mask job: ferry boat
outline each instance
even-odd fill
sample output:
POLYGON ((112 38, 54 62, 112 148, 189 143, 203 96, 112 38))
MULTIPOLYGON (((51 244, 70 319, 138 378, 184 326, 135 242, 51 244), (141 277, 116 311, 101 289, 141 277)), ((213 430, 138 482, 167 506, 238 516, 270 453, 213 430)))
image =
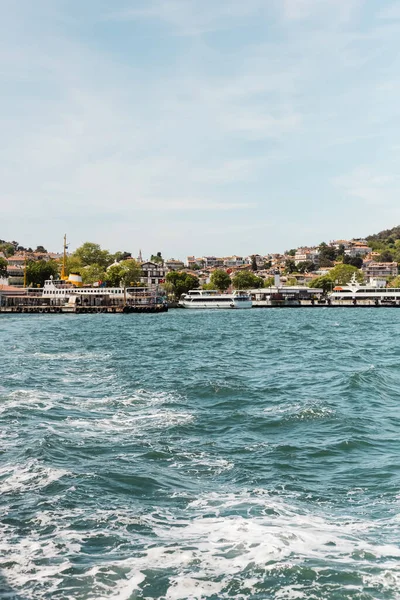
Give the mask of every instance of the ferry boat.
POLYGON ((94 306, 160 306, 167 308, 166 299, 156 290, 138 287, 130 287, 126 288, 120 287, 86 286, 78 285, 69 281, 60 279, 60 280, 49 279, 45 281, 41 296, 44 299, 49 299, 51 305, 61 305, 66 304, 77 307, 94 306))
POLYGON ((360 284, 354 275, 348 285, 337 286, 333 288, 332 292, 329 296, 329 300, 333 303, 350 303, 355 304, 359 303, 364 304, 390 306, 400 306, 400 288, 390 288, 382 286, 377 286, 365 284, 360 284))
POLYGON ((215 290, 190 290, 187 294, 183 294, 179 301, 179 306, 183 308, 192 309, 247 309, 252 308, 252 301, 249 293, 242 291, 235 291, 230 294, 222 294, 215 290))

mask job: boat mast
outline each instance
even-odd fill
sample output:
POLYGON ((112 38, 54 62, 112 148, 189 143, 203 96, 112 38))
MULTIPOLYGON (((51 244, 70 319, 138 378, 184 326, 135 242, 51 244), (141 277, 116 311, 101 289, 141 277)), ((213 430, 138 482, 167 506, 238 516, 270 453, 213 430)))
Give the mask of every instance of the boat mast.
POLYGON ((61 272, 61 279, 65 280, 66 278, 66 256, 67 244, 66 233, 64 236, 63 255, 63 260, 61 272))

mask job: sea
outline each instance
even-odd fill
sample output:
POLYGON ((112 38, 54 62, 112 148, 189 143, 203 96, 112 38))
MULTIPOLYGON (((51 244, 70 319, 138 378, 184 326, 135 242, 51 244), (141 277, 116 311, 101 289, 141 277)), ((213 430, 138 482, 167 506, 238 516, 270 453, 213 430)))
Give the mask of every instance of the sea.
POLYGON ((23 600, 244 599, 371 600, 400 598, 400 311, 390 308, 317 308, 175 311, 162 314, 96 315, 1 315, 0 324, 0 598, 23 600))

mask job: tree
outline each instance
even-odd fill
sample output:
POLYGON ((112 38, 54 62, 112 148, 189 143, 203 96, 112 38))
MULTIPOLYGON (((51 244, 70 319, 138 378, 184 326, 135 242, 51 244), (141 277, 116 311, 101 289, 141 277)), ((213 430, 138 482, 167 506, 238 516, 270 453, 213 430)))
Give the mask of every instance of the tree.
POLYGON ((231 281, 235 289, 243 289, 258 288, 263 287, 265 281, 261 278, 256 276, 253 272, 249 271, 238 271, 231 281))
POLYGON ((38 245, 40 246, 37 246, 35 251, 36 253, 40 253, 44 254, 48 252, 47 251, 42 245, 38 245))
POLYGON ((172 271, 167 274, 166 279, 167 283, 171 285, 172 292, 175 298, 179 298, 182 294, 187 292, 192 289, 197 289, 199 286, 199 279, 195 276, 188 274, 184 272, 176 271, 172 271))
POLYGON ((218 269, 212 272, 210 280, 211 285, 212 284, 213 288, 223 292, 227 290, 231 284, 231 279, 228 273, 222 269, 218 269))
POLYGON ((398 276, 394 278, 390 281, 389 287, 396 288, 400 288, 400 276, 398 276))
POLYGON ((296 278, 294 277, 288 277, 286 281, 286 286, 296 286, 298 283, 296 278))
POLYGON ((81 275, 83 271, 83 266, 81 260, 77 257, 73 255, 66 257, 66 275, 73 274, 81 275))
POLYGON ((93 264, 82 268, 81 274, 82 276, 82 280, 84 284, 91 285, 97 282, 102 282, 105 280, 106 276, 103 266, 97 264, 93 264))
POLYGON ((106 270, 105 275, 105 279, 107 286, 114 287, 118 287, 121 285, 121 281, 123 276, 123 266, 119 263, 113 264, 106 270))
POLYGON ((272 276, 267 278, 264 281, 264 286, 265 288, 274 286, 275 280, 276 279, 272 276))
POLYGON ((294 257, 296 253, 296 249, 290 249, 290 250, 285 252, 285 255, 292 256, 294 257))
POLYGON ((83 266, 93 265, 96 264, 104 268, 104 269, 108 266, 113 262, 113 258, 111 254, 106 250, 102 250, 99 244, 88 242, 86 242, 76 250, 72 255, 73 257, 78 259, 83 266))
POLYGON ((302 261, 297 264, 296 269, 297 267, 297 272, 302 273, 313 271, 316 269, 315 264, 311 261, 302 261))
POLYGON ((345 264, 338 264, 330 271, 329 276, 332 281, 341 285, 345 285, 349 283, 354 274, 356 275, 357 281, 361 283, 365 280, 362 272, 354 266, 345 264))
POLYGON ((380 254, 379 258, 379 262, 393 262, 393 255, 389 250, 385 250, 380 254))
POLYGON ((343 260, 343 264, 348 264, 353 266, 359 269, 361 268, 363 264, 363 260, 360 256, 356 256, 352 257, 347 255, 344 255, 343 260))
POLYGON ((41 260, 37 261, 28 261, 26 268, 26 277, 28 286, 38 286, 42 287, 45 281, 51 278, 51 276, 55 278, 58 277, 59 265, 53 260, 48 261, 41 260))
POLYGON ((290 259, 285 261, 285 272, 288 273, 292 273, 296 271, 296 265, 294 260, 293 260, 290 259))
POLYGON ((118 262, 132 258, 132 257, 131 253, 124 251, 118 251, 112 256, 113 260, 118 262))
POLYGON ((253 272, 257 271, 258 269, 256 258, 255 254, 254 256, 253 254, 251 257, 251 268, 253 272))
POLYGON ((322 288, 325 294, 329 291, 332 291, 334 283, 329 275, 325 275, 316 278, 312 280, 309 284, 310 289, 311 288, 322 288))
POLYGON ((320 256, 318 261, 320 267, 330 267, 334 266, 334 262, 324 256, 320 256))
POLYGON ((155 255, 151 255, 150 261, 159 264, 163 264, 164 262, 161 252, 157 252, 157 254, 155 255))
POLYGON ((13 244, 8 242, 2 242, 0 245, 0 251, 4 253, 7 257, 9 257, 15 254, 15 248, 13 244))
POLYGON ((7 277, 7 271, 8 263, 5 259, 0 257, 0 278, 4 278, 7 277))
POLYGON ((325 242, 322 242, 319 246, 319 262, 321 266, 329 266, 327 265, 322 265, 321 260, 325 261, 329 261, 333 262, 336 258, 338 253, 337 253, 336 249, 332 246, 328 246, 325 242))
POLYGON ((132 259, 130 260, 126 260, 119 263, 122 268, 122 273, 121 284, 128 287, 137 285, 140 281, 142 275, 142 271, 141 266, 136 260, 132 259))

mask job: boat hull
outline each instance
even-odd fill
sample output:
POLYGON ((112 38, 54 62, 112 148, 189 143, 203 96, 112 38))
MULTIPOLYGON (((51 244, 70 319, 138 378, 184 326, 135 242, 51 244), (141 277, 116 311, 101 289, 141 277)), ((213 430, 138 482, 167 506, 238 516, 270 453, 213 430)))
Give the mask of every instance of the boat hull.
POLYGON ((214 310, 219 309, 248 309, 252 308, 252 301, 237 301, 233 299, 228 302, 223 302, 219 303, 217 302, 213 303, 201 302, 188 302, 184 301, 180 302, 180 307, 186 309, 194 310, 205 309, 214 310))

